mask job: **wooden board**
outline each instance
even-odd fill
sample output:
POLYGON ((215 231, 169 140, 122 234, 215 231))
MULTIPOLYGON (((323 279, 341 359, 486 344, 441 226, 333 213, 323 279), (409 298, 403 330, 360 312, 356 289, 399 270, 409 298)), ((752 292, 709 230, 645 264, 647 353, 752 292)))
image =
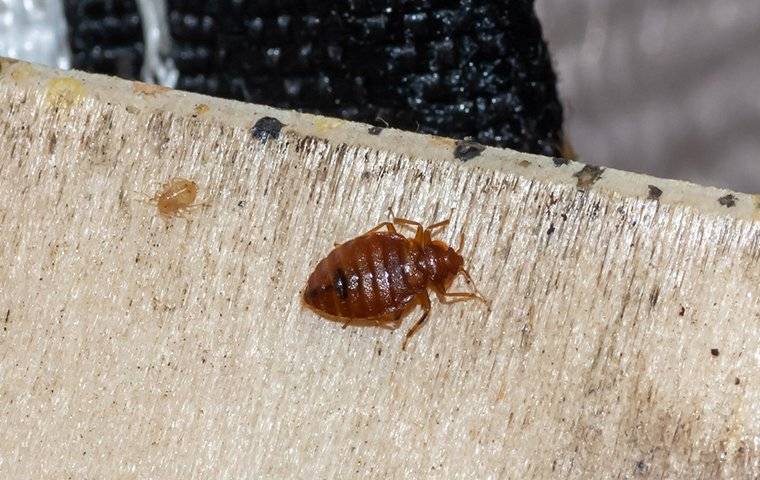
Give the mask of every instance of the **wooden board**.
POLYGON ((490 148, 478 152, 452 140, 390 130, 368 133, 369 126, 226 101, 119 80, 0 61, 0 389, 0 478, 639 478, 750 478, 760 474, 760 299, 760 210, 754 196, 490 148), (443 239, 453 243, 465 232, 464 257, 481 291, 493 302, 491 312, 477 304, 440 305, 434 301, 431 321, 402 352, 400 344, 411 317, 397 330, 340 327, 303 308, 299 294, 311 269, 334 245, 386 219, 389 206, 398 214, 428 223, 454 213, 443 239), (144 199, 175 175, 194 179, 209 206, 165 222, 144 199), (265 117, 274 117, 285 125, 277 137, 256 138, 251 127, 265 117))

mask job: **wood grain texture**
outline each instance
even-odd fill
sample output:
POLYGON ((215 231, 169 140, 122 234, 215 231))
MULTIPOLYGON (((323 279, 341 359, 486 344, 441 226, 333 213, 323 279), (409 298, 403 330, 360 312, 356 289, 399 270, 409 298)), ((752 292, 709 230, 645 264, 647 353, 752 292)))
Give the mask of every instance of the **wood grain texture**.
POLYGON ((370 136, 366 126, 176 92, 154 91, 130 82, 0 61, 0 399, 0 477, 5 478, 639 478, 751 478, 760 474, 760 224, 754 196, 488 148, 468 163, 454 160, 455 141, 389 130, 370 136), (401 351, 403 329, 342 328, 302 307, 299 294, 311 269, 334 245, 386 219, 389 206, 399 215, 430 223, 454 211, 453 223, 441 238, 455 244, 460 230, 465 232, 464 257, 481 291, 494 302, 490 313, 476 304, 433 305, 431 322, 401 351), (166 222, 143 199, 173 175, 190 178, 199 184, 198 199, 212 205, 166 222), (266 114, 286 124, 279 136, 263 141, 252 136, 250 127, 266 114))

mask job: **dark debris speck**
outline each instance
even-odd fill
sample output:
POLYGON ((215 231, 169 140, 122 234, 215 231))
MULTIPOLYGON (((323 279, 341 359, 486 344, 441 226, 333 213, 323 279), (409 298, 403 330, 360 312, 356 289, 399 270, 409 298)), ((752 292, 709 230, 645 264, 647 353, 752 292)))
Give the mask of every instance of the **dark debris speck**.
POLYGON ((570 162, 568 159, 556 157, 552 159, 555 167, 559 167, 564 165, 568 165, 570 162))
POLYGON ((661 189, 653 185, 648 185, 648 199, 651 200, 659 200, 663 192, 661 189))
POLYGON ((368 133, 371 135, 379 135, 383 130, 383 128, 378 126, 372 126, 368 128, 368 133))
POLYGON ((588 188, 598 181, 604 172, 604 168, 596 166, 590 165, 586 165, 579 171, 572 175, 577 178, 577 188, 584 190, 588 188))
POLYGON ((720 353, 718 348, 712 348, 710 351, 711 355, 716 357, 719 356, 720 353))
POLYGON ((649 298, 649 302, 651 307, 655 307, 657 304, 659 299, 660 291, 659 287, 655 287, 650 294, 649 298))
POLYGON ((547 231, 547 235, 550 236, 554 233, 555 229, 553 222, 552 224, 551 222, 550 226, 547 231))
POLYGON ((485 146, 468 139, 456 141, 456 145, 454 151, 455 158, 464 161, 470 160, 480 155, 485 150, 485 146))
POLYGON ((269 138, 278 138, 282 128, 285 125, 277 119, 272 117, 263 117, 254 124, 251 130, 253 137, 264 142, 269 138))
POLYGON ((732 194, 728 194, 724 196, 719 198, 718 201, 721 205, 730 208, 735 206, 738 200, 737 197, 732 194))

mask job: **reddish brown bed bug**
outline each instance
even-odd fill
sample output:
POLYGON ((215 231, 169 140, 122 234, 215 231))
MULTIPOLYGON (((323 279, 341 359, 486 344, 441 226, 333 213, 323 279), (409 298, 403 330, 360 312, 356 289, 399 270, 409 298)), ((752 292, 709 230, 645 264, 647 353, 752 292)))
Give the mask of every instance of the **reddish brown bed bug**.
POLYGON ((171 179, 163 185, 155 195, 149 199, 150 203, 155 204, 160 215, 166 219, 181 215, 188 210, 192 208, 208 206, 208 203, 203 203, 193 204, 197 196, 198 188, 197 184, 191 180, 179 177, 176 177, 171 179))
POLYGON ((408 331, 402 344, 402 349, 406 348, 408 340, 418 331, 429 316, 430 304, 428 289, 433 289, 442 304, 474 299, 488 303, 477 291, 460 255, 464 237, 462 233, 459 248, 455 250, 442 241, 432 239, 432 232, 449 224, 449 219, 424 227, 418 222, 395 217, 392 222, 383 222, 364 234, 337 246, 319 262, 309 278, 303 296, 305 304, 324 317, 343 322, 343 328, 355 324, 372 324, 388 328, 397 328, 403 316, 418 303, 422 309, 422 315, 408 331), (474 292, 447 292, 453 281, 460 272, 473 287, 474 292), (394 224, 417 227, 414 238, 407 238, 396 231, 394 224))

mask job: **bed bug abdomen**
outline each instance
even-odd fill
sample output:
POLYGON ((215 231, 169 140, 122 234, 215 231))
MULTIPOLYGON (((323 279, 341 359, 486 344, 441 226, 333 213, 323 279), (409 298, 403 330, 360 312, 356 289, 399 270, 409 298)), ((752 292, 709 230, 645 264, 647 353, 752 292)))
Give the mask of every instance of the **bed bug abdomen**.
POLYGON ((407 239, 401 235, 388 232, 382 232, 358 237, 337 247, 319 263, 309 278, 304 294, 304 301, 313 308, 330 316, 348 319, 373 319, 389 315, 404 309, 413 299, 416 292, 424 286, 424 278, 417 265, 418 249, 408 243, 407 239))

